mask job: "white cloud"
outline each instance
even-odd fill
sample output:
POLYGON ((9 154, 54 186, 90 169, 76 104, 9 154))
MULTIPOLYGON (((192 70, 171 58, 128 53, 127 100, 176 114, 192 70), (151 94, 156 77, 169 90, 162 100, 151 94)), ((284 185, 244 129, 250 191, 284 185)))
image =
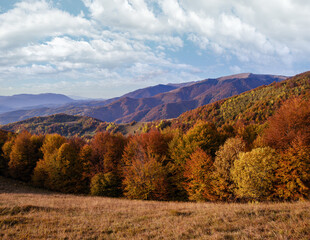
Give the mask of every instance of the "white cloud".
POLYGON ((216 72, 234 73, 246 69, 256 72, 270 72, 275 73, 296 72, 299 65, 305 66, 309 63, 310 43, 309 19, 310 5, 309 0, 266 0, 256 1, 236 0, 232 1, 216 0, 82 0, 89 11, 76 16, 59 8, 52 0, 20 0, 12 9, 0 14, 0 79, 24 79, 30 84, 34 82, 48 88, 59 86, 63 87, 64 82, 77 89, 84 87, 90 89, 93 80, 93 88, 107 87, 106 83, 119 87, 122 81, 127 84, 166 82, 198 80, 201 76, 216 72), (207 55, 208 61, 192 66, 188 64, 197 51, 201 60, 207 55), (45 78, 56 79, 55 85, 47 85, 45 78), (185 51, 187 56, 181 56, 185 51), (73 79, 77 84, 72 85, 73 79))
MULTIPOLYGON (((254 1, 250 2, 242 0, 229 2, 222 0, 211 0, 207 1, 193 0, 162 0, 158 1, 146 0, 116 0, 112 1, 98 0, 84 0, 85 4, 90 10, 93 18, 100 24, 119 31, 124 31, 128 33, 131 38, 141 40, 151 40, 155 42, 161 42, 168 43, 163 39, 168 39, 173 36, 177 39, 186 35, 188 40, 192 41, 203 50, 213 50, 218 54, 234 54, 242 61, 260 61, 260 57, 263 55, 273 56, 275 58, 291 58, 292 52, 299 52, 295 47, 299 44, 306 45, 307 41, 302 41, 310 34, 307 30, 310 23, 307 16, 310 4, 302 10, 302 5, 291 0, 272 0, 254 1), (286 40, 282 38, 291 34, 290 33, 301 33, 306 37, 299 38, 293 36, 294 41, 289 40, 291 37, 286 40), (241 56, 240 52, 249 52, 249 56, 241 56), (286 20, 287 16, 295 20, 286 20), (285 26, 290 22, 288 28, 285 26)), ((178 48, 184 46, 181 38, 180 41, 169 42, 178 48)), ((308 48, 310 52, 310 46, 304 46, 308 48)))
POLYGON ((123 30, 126 29, 130 29, 133 31, 140 30, 153 32, 162 27, 158 20, 153 13, 148 7, 144 0, 134 0, 130 1, 124 0, 116 0, 112 1, 100 0, 84 0, 85 4, 89 9, 93 18, 107 26, 112 26, 123 30))
POLYGON ((26 45, 30 43, 52 37, 59 36, 66 34, 73 36, 92 36, 94 30, 89 20, 86 19, 80 16, 73 16, 66 12, 53 8, 47 1, 26 1, 22 2, 15 3, 15 8, 7 12, 0 15, 0 47, 5 47, 6 48, 26 45))

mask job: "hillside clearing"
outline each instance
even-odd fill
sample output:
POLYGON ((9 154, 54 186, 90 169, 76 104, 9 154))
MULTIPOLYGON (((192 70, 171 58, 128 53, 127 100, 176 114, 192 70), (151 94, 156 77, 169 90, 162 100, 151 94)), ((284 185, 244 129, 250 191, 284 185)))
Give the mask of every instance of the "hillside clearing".
POLYGON ((250 204, 206 203, 161 202, 149 201, 141 201, 96 197, 67 195, 38 190, 21 184, 16 181, 0 177, 0 238, 5 239, 194 239, 309 239, 310 233, 310 202, 284 203, 254 203, 250 204))

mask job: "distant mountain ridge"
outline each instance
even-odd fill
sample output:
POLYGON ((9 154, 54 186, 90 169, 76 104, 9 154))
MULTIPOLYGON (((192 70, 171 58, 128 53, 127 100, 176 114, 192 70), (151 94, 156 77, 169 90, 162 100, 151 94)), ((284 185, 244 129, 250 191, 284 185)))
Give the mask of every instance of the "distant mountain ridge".
POLYGON ((207 79, 201 81, 177 84, 159 85, 137 90, 119 97, 102 101, 77 101, 54 108, 46 108, 16 111, 0 114, 0 124, 6 124, 11 122, 20 121, 29 118, 39 116, 46 116, 61 113, 93 117, 102 121, 122 123, 127 123, 133 121, 150 121, 162 119, 175 118, 184 112, 224 98, 230 97, 263 85, 267 85, 275 81, 281 81, 288 78, 284 76, 264 75, 245 73, 236 75, 207 79))
POLYGON ((184 112, 231 96, 236 95, 263 85, 267 85, 275 81, 278 82, 286 79, 288 77, 269 75, 261 75, 246 73, 248 74, 235 75, 214 79, 208 79, 193 83, 189 85, 172 90, 168 92, 158 94, 152 97, 136 99, 125 97, 111 103, 105 106, 90 108, 83 111, 82 115, 90 116, 105 121, 114 121, 118 123, 124 123, 134 121, 140 121, 144 122, 177 117, 184 112))
POLYGON ((27 119, 30 118, 40 116, 48 116, 53 114, 66 113, 75 115, 76 114, 81 114, 85 109, 93 107, 104 106, 123 97, 142 98, 146 96, 151 97, 159 93, 166 92, 189 84, 191 83, 181 83, 177 84, 171 84, 165 85, 161 84, 136 90, 119 97, 103 100, 89 99, 79 100, 75 100, 64 95, 58 94, 40 94, 36 95, 30 94, 24 94, 9 96, 0 96, 0 124, 6 124, 27 119), (59 100, 52 99, 51 96, 59 97, 59 100), (24 97, 23 101, 17 101, 23 97, 24 97), (14 101, 18 103, 14 105, 14 101))
POLYGON ((38 107, 42 108, 42 107, 62 105, 67 103, 74 102, 74 100, 66 96, 61 94, 48 93, 44 93, 42 94, 21 94, 10 96, 0 96, 0 112, 12 111, 13 110, 17 109, 38 108, 38 107))

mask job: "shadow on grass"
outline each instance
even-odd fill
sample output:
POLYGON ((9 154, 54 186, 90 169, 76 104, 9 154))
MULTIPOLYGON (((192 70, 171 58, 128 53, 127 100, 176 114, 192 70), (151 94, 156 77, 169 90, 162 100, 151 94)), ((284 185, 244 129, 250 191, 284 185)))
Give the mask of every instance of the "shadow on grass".
POLYGON ((55 192, 52 192, 44 189, 36 188, 27 183, 9 178, 1 176, 0 177, 0 194, 11 193, 19 193, 24 194, 22 193, 29 194, 27 193, 35 194, 39 194, 48 195, 55 194, 55 192))

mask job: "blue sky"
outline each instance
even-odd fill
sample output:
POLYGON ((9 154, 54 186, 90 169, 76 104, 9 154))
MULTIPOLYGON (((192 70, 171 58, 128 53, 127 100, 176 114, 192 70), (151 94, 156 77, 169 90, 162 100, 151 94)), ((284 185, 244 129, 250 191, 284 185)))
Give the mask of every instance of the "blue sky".
POLYGON ((55 0, 0 0, 0 95, 10 95, 22 93, 36 93, 51 92, 95 98, 107 98, 119 96, 129 91, 151 85, 192 81, 245 72, 287 75, 292 75, 310 70, 310 20, 309 16, 310 4, 309 0, 234 0, 230 1, 224 0, 55 0))

